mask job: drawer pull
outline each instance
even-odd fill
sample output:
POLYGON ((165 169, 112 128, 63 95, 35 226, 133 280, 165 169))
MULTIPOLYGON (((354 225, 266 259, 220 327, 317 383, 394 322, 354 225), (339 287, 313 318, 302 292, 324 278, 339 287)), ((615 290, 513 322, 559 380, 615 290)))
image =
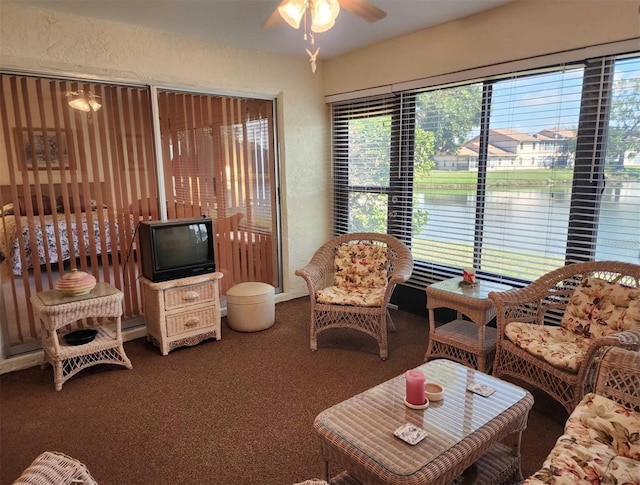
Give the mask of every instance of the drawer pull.
POLYGON ((198 318, 193 318, 184 323, 185 327, 192 327, 198 325, 200 321, 198 318))
POLYGON ((184 300, 191 301, 195 300, 199 298, 199 293, 195 291, 189 291, 187 292, 186 292, 183 298, 184 300))

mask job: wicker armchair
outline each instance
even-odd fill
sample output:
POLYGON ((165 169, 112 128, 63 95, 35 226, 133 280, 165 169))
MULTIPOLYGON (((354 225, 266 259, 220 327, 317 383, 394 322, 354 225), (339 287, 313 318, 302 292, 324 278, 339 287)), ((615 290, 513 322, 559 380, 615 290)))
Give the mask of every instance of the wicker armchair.
POLYGON ((497 347, 493 373, 495 377, 510 376, 523 380, 543 390, 564 406, 568 413, 572 411, 585 393, 591 391, 595 377, 594 366, 603 349, 614 346, 638 350, 640 346, 640 265, 607 261, 598 261, 571 264, 548 273, 524 288, 500 292, 492 292, 488 294, 497 311, 497 347))
POLYGON ((53 451, 45 451, 36 458, 14 483, 13 485, 66 485, 71 484, 96 485, 97 483, 85 465, 79 461, 62 453, 53 451))
POLYGON ((311 305, 310 330, 310 342, 311 350, 317 350, 317 334, 332 328, 353 328, 372 336, 377 340, 382 361, 388 357, 387 342, 387 325, 390 330, 395 330, 387 306, 396 284, 404 282, 410 278, 413 267, 413 257, 408 247, 395 237, 386 234, 368 233, 352 233, 333 238, 318 249, 307 266, 296 271, 296 275, 305 279, 309 290, 311 305), (361 260, 360 255, 353 257, 343 257, 348 254, 354 255, 354 251, 363 251, 367 254, 376 260, 374 264, 359 264, 361 260), (345 261, 356 261, 350 268, 344 266, 345 261))

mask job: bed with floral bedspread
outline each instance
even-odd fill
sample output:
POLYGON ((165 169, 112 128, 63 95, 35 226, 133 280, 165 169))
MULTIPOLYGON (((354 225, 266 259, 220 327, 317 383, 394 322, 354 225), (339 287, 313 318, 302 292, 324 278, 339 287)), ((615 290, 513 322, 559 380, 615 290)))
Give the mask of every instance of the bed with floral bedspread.
POLYGON ((70 214, 68 218, 62 213, 43 215, 29 218, 17 215, 3 215, 0 219, 0 265, 10 265, 14 275, 20 275, 26 270, 32 268, 34 263, 42 265, 48 261, 52 263, 60 263, 71 259, 72 254, 76 257, 81 256, 81 249, 88 255, 94 247, 96 254, 109 253, 119 247, 119 222, 116 216, 104 208, 102 211, 83 212, 70 214), (24 261, 20 256, 20 244, 24 247, 25 256, 24 261), (36 243, 36 248, 32 247, 32 238, 36 243))

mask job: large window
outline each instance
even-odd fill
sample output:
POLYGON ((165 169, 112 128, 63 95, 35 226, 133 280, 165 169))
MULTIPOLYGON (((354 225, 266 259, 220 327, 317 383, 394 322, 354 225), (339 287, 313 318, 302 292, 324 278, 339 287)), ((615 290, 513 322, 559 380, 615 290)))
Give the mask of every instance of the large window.
POLYGON ((523 72, 477 81, 332 104, 333 128, 336 233, 363 230, 392 233, 410 244, 417 263, 411 282, 417 287, 460 273, 461 268, 473 266, 486 277, 524 283, 571 261, 608 259, 640 263, 640 65, 639 57, 621 56, 617 58, 602 58, 530 72, 523 72))

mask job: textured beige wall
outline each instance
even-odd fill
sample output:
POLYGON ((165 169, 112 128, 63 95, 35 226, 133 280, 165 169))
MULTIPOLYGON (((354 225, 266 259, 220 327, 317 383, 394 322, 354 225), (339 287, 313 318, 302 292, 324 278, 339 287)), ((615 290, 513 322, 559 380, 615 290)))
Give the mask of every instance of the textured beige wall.
POLYGON ((320 64, 316 75, 311 73, 307 59, 272 54, 220 45, 205 43, 197 39, 173 36, 160 32, 119 23, 89 19, 45 10, 0 3, 0 68, 39 73, 54 73, 76 74, 100 79, 129 81, 166 86, 199 89, 216 93, 279 97, 278 127, 281 150, 281 186, 283 217, 284 290, 293 296, 308 293, 303 280, 294 275, 294 271, 308 262, 314 250, 326 240, 330 232, 330 174, 327 109, 324 105, 320 64))
POLYGON ((640 17, 637 0, 519 0, 512 3, 472 16, 364 48, 337 58, 326 61, 323 72, 325 95, 331 95, 407 81, 546 54, 632 38, 640 36, 640 17))

